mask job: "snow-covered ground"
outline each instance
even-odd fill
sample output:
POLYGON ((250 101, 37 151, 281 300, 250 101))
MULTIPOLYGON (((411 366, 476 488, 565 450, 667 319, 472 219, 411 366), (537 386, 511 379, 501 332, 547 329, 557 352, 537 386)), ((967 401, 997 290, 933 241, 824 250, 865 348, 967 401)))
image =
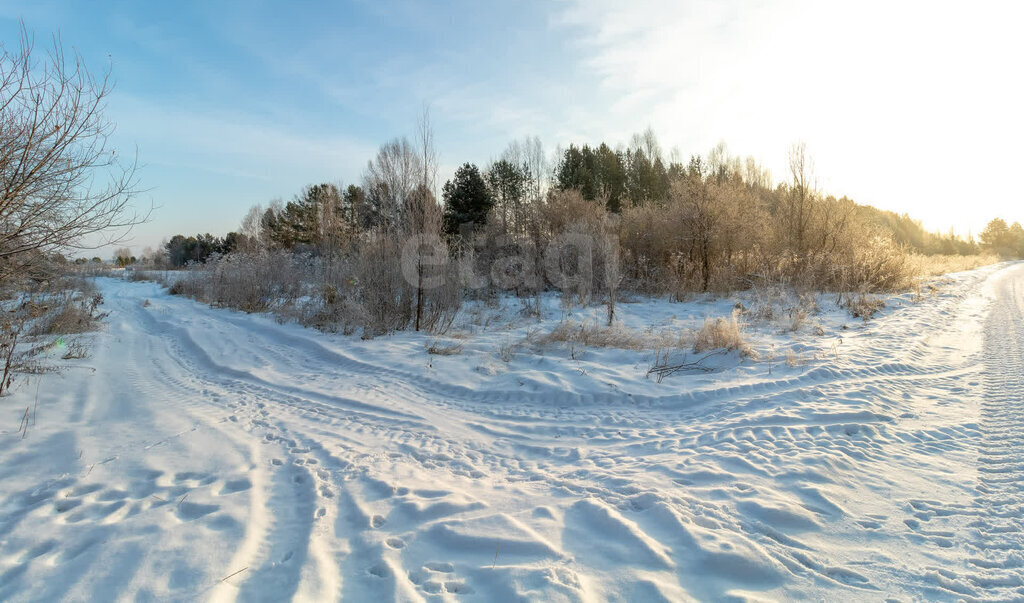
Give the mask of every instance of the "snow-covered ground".
MULTIPOLYGON (((1024 599, 1024 376, 1024 264, 1003 264, 944 278, 936 292, 892 298, 879 316, 865 324, 827 306, 796 333, 780 332, 779 322, 748 327, 760 360, 729 356, 714 372, 645 379, 654 352, 535 345, 536 334, 565 317, 551 299, 540 327, 510 306, 483 308, 437 345, 460 345, 457 355, 427 354, 432 338, 406 333, 372 340, 327 334, 169 296, 157 285, 100 278, 109 324, 93 338, 92 356, 40 381, 37 418, 22 440, 18 422, 37 398, 35 381, 0 404, 0 600, 379 600, 460 599, 497 600, 1024 599)), ((731 311, 742 298, 675 303, 647 301, 620 305, 623 328, 668 335, 731 311)), ((603 308, 576 310, 570 319, 599 323, 603 308)))

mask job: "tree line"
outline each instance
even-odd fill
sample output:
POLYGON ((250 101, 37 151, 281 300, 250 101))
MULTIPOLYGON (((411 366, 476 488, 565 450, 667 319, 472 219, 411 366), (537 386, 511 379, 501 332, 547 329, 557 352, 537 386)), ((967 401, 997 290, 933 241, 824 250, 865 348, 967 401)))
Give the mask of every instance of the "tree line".
MULTIPOLYGON (((789 151, 787 176, 779 182, 753 158, 732 155, 724 144, 685 160, 664 154, 652 129, 634 136, 628 145, 572 144, 548 158, 537 137, 516 141, 485 167, 465 162, 440 188, 440 199, 436 199, 436 154, 426 113, 414 141, 401 137, 385 143, 367 163, 360 183, 343 187, 329 182, 306 186, 290 200, 252 206, 237 231, 223 237, 177 235, 165 244, 166 259, 172 267, 218 259, 221 266, 241 267, 231 256, 247 257, 247 270, 262 258, 278 267, 260 277, 273 289, 273 279, 301 263, 307 284, 316 287, 322 314, 313 322, 353 321, 371 333, 443 324, 465 297, 511 291, 537 312, 540 292, 557 287, 572 304, 600 298, 608 302, 611 321, 615 295, 621 289, 682 298, 694 292, 724 292, 772 283, 810 289, 856 292, 887 291, 909 286, 915 276, 910 253, 968 255, 990 250, 1007 256, 1022 255, 1021 227, 996 220, 981 236, 981 244, 950 234, 931 234, 912 218, 861 204, 818 190, 806 146, 796 143, 789 151)), ((278 302, 262 289, 236 305, 259 309, 278 302)), ((216 280, 224 286, 232 278, 223 273, 216 280)))

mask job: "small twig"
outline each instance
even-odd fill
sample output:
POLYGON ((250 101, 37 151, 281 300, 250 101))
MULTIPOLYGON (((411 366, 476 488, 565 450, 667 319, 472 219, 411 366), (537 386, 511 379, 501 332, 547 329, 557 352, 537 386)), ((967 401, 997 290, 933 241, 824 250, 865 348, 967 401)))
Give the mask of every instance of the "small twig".
POLYGON ((492 564, 492 569, 494 569, 496 564, 497 559, 500 552, 500 543, 501 545, 500 541, 497 546, 496 552, 492 564))
POLYGON ((247 570, 248 566, 245 567, 221 579, 220 582, 224 582, 230 578, 243 572, 247 570))
POLYGON ((180 506, 188 496, 191 493, 187 492, 186 492, 178 502, 176 506, 179 507, 181 507, 180 506))
POLYGON ((16 433, 21 433, 22 429, 24 428, 25 420, 24 414, 19 424, 19 428, 16 433))
POLYGON ((22 432, 22 436, 21 439, 23 440, 27 434, 28 429, 29 425, 29 407, 27 406, 19 427, 19 432, 22 432))
POLYGON ((674 365, 657 365, 650 368, 647 375, 653 374, 661 378, 679 372, 689 370, 696 370, 706 372, 713 372, 715 369, 703 365, 702 362, 712 356, 724 354, 724 351, 716 351, 708 354, 692 362, 686 362, 674 365))
POLYGON ((40 377, 37 381, 37 385, 34 402, 32 414, 32 423, 33 427, 36 426, 36 418, 38 405, 39 389, 42 380, 40 377))

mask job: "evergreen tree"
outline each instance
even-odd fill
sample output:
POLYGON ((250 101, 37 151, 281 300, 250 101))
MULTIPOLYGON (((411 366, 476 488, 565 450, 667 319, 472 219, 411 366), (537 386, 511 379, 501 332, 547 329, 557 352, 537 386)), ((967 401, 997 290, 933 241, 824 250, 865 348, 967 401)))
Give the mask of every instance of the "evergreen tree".
POLYGON ((617 213, 621 211, 621 204, 625 194, 626 178, 626 173, 621 156, 603 142, 594 153, 594 168, 600 197, 604 199, 608 210, 617 213))
POLYGON ((456 171, 453 179, 446 182, 443 188, 444 209, 443 222, 443 228, 445 233, 450 236, 458 234, 462 224, 482 225, 486 223, 487 215, 493 204, 493 200, 485 182, 478 169, 474 164, 466 163, 456 171))
POLYGON ((367 213, 366 200, 366 194, 362 187, 355 185, 349 185, 345 191, 342 200, 342 212, 351 229, 365 229, 370 227, 372 222, 367 213))
POLYGON ((530 180, 528 171, 525 166, 520 167, 507 160, 499 160, 492 165, 486 177, 493 203, 499 209, 503 228, 506 233, 517 232, 522 223, 522 205, 528 183, 530 180))
POLYGON ((170 265, 174 267, 182 267, 191 262, 204 263, 214 254, 225 254, 231 251, 236 238, 230 235, 223 239, 207 233, 194 236, 175 235, 165 245, 170 265))
POLYGON ((560 190, 577 190, 586 201, 603 201, 610 212, 620 212, 623 199, 627 196, 628 174, 622 155, 614 151, 603 142, 600 146, 593 148, 586 145, 579 147, 572 145, 565 151, 556 169, 555 178, 556 187, 560 190))
POLYGON ((1019 257, 1024 249, 1024 230, 1019 223, 1014 223, 1011 228, 1003 219, 997 218, 989 223, 980 235, 982 245, 992 252, 1004 257, 1019 257))
POLYGON ((339 239, 345 223, 343 198, 337 186, 327 183, 305 186, 301 193, 279 210, 271 208, 266 211, 262 223, 264 234, 277 246, 290 249, 298 245, 319 246, 329 242, 336 243, 339 239))
POLYGON ((1018 222, 1014 222, 1011 226, 1009 232, 1009 236, 1014 254, 1015 257, 1024 257, 1024 227, 1018 222))
POLYGON ((555 178, 556 187, 560 190, 577 190, 585 200, 594 201, 600 188, 597 181, 596 164, 594 153, 587 144, 581 147, 571 145, 565 151, 556 169, 555 178))

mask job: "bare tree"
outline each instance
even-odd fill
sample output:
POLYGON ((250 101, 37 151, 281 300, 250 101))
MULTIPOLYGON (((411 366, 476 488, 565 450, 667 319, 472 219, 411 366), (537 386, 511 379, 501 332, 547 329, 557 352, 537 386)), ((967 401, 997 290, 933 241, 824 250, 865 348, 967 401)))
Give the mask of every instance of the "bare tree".
POLYGON ((436 197, 437 154, 434 141, 434 136, 430 113, 429 105, 424 104, 422 111, 417 123, 416 140, 420 156, 422 175, 421 183, 423 187, 436 197))
POLYGON ((749 187, 767 189, 772 187, 771 176, 770 171, 759 164, 753 156, 747 156, 744 162, 744 181, 749 187))
POLYGON ((814 216, 814 190, 811 182, 813 169, 806 151, 806 144, 802 142, 792 145, 789 154, 789 164, 792 180, 790 195, 787 200, 786 213, 791 247, 801 260, 807 251, 807 235, 814 216))
POLYGON ((720 219, 720 210, 712 194, 708 184, 699 173, 691 173, 684 184, 676 185, 677 190, 672 193, 684 200, 684 222, 687 227, 686 231, 691 247, 691 253, 699 263, 701 290, 707 292, 710 287, 713 255, 715 251, 714 246, 720 219))
POLYGON ((662 151, 656 135, 652 127, 648 126, 643 133, 638 133, 633 135, 630 146, 633 150, 641 152, 652 164, 657 160, 662 160, 662 151))
POLYGON ((721 141, 709 151, 706 160, 707 164, 708 176, 714 178, 718 178, 727 171, 730 158, 728 147, 724 141, 721 141))
POLYGON ((71 248, 95 248, 124 240, 132 227, 144 221, 149 213, 139 214, 130 202, 139 191, 136 177, 137 159, 123 161, 109 143, 115 127, 105 116, 106 100, 113 87, 109 71, 95 78, 77 52, 66 53, 58 36, 42 61, 33 58, 34 41, 23 25, 18 47, 12 49, 0 44, 0 279, 40 252, 50 252, 71 248))
POLYGON ((427 272, 428 267, 443 264, 446 260, 440 238, 442 214, 441 209, 433 195, 426 186, 418 186, 409 197, 404 213, 404 230, 408 238, 406 242, 408 249, 403 252, 403 263, 407 262, 415 267, 414 277, 415 295, 415 330, 419 331, 422 325, 425 300, 425 289, 433 287, 433 283, 427 282, 430 276, 427 272))
POLYGON ((545 179, 547 171, 547 163, 542 144, 538 136, 524 138, 523 145, 523 163, 527 166, 531 179, 530 201, 534 203, 540 203, 545 193, 545 179))
POLYGON ((243 218, 239 228, 239 234, 243 235, 242 242, 245 251, 251 251, 263 247, 262 242, 262 220, 265 210, 261 204, 256 204, 251 207, 243 218))
POLYGON ((364 186, 367 202, 376 226, 389 230, 400 227, 406 204, 416 187, 421 185, 423 181, 422 160, 405 137, 395 139, 381 146, 376 157, 368 163, 364 179, 364 186))
POLYGON ((611 327, 614 321, 617 295, 623 276, 618 238, 615 234, 618 227, 617 218, 606 215, 602 222, 602 230, 601 253, 603 261, 605 285, 607 296, 606 302, 607 312, 607 326, 611 327))

